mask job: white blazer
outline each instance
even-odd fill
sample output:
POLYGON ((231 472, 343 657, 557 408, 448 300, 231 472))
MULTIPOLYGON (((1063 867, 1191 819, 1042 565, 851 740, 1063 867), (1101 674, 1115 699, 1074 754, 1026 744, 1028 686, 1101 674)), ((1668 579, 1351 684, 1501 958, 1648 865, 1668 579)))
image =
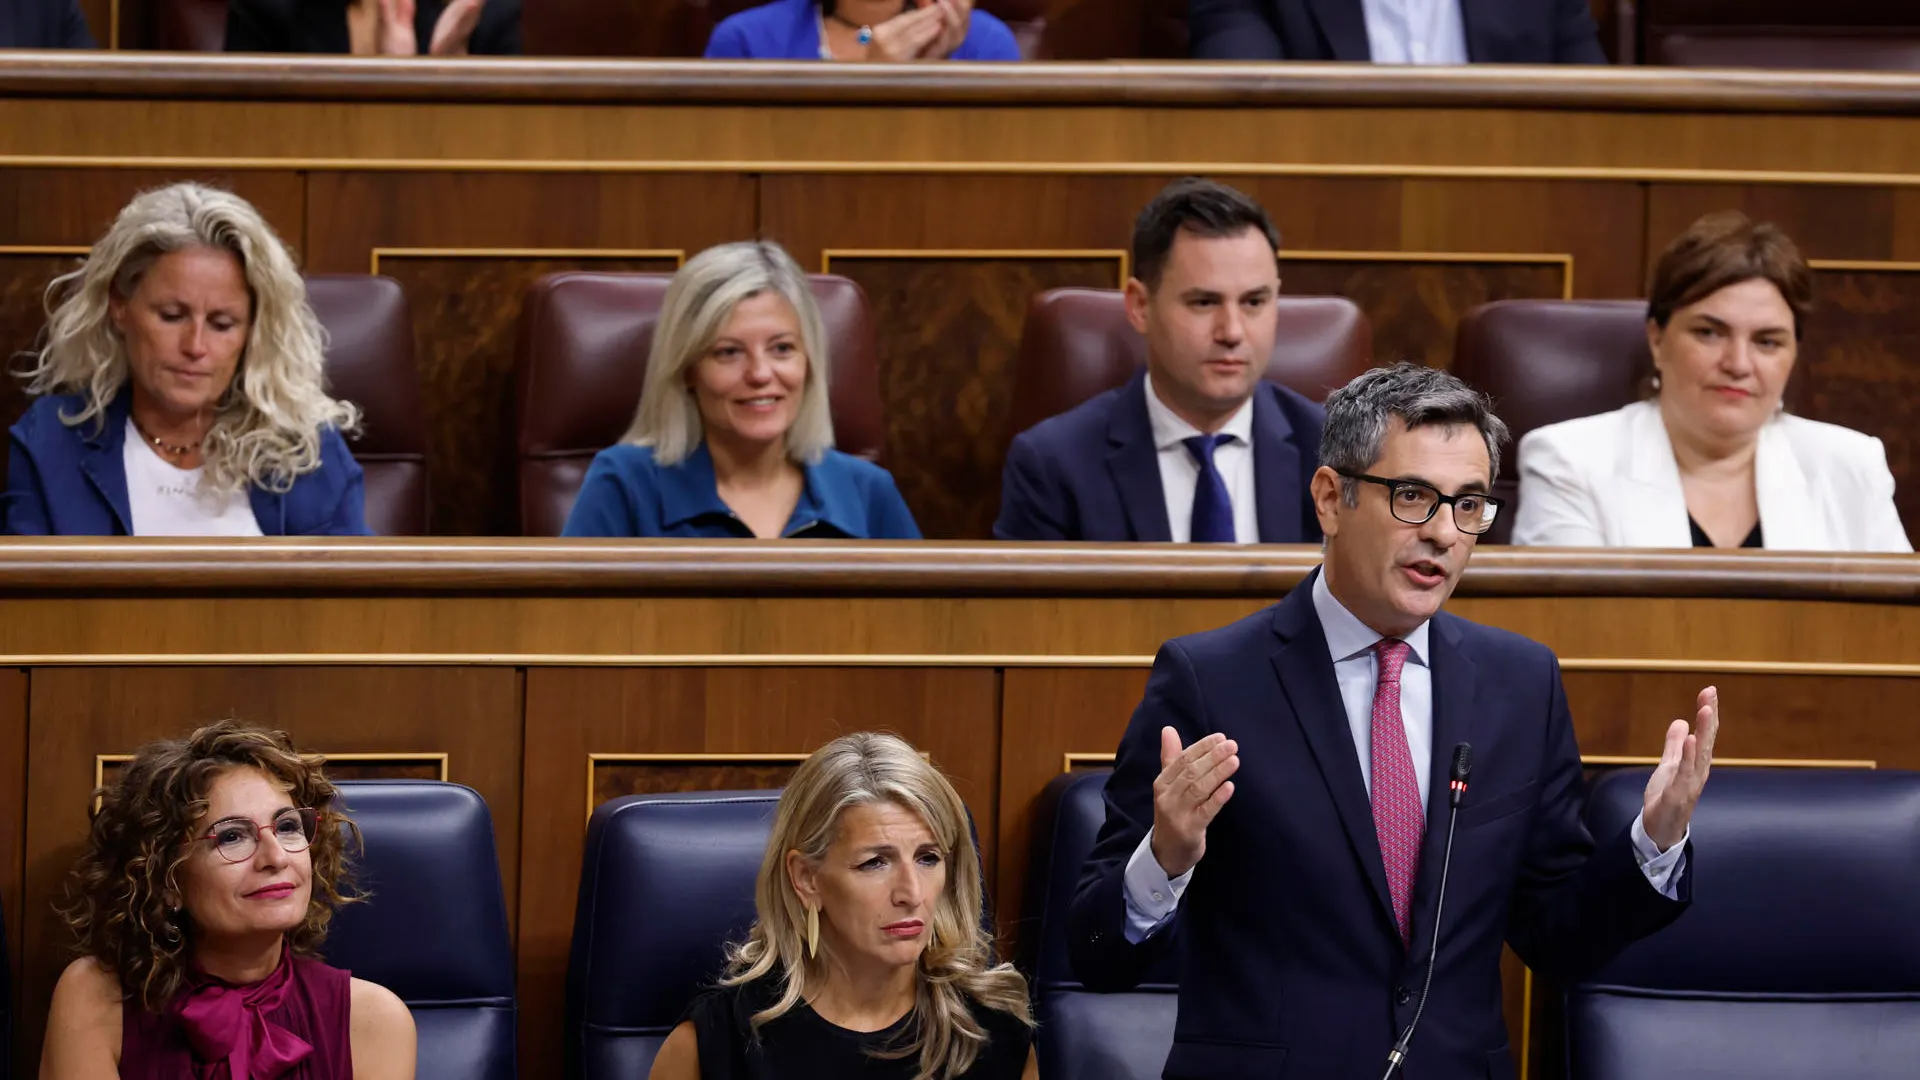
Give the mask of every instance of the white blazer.
MULTIPOLYGON (((1680 475, 1658 405, 1648 400, 1608 413, 1553 424, 1528 433, 1518 444, 1519 502, 1512 543, 1522 545, 1690 548, 1691 538, 1680 475)), ((1894 484, 1881 440, 1850 429, 1781 413, 1761 428, 1755 462, 1757 499, 1765 549, 1769 550, 1903 552, 1913 550, 1893 502, 1894 484)))

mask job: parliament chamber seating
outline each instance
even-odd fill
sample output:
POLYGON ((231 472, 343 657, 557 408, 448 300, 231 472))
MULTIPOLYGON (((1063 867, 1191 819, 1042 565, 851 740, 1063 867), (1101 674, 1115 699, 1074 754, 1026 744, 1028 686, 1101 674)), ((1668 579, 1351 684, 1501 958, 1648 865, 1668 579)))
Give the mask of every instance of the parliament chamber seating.
MULTIPOLYGON (((594 455, 624 437, 638 405, 656 323, 671 275, 572 272, 544 276, 528 290, 521 315, 516 360, 519 515, 523 536, 558 536, 594 455)), ((836 443, 840 451, 877 460, 884 436, 873 325, 864 291, 849 278, 814 274, 809 278, 823 321, 831 359, 829 393, 836 443)))
POLYGON ((1800 0, 1749 0, 1734 5, 1721 0, 1640 0, 1638 16, 1644 63, 1667 66, 1920 71, 1920 8, 1910 3, 1881 0, 1830 0, 1818 4, 1800 0))
MULTIPOLYGON (((185 52, 218 52, 224 50, 228 0, 156 0, 151 9, 153 44, 159 50, 185 52)), ((108 44, 103 36, 100 43, 108 44)))
MULTIPOLYGON (((1566 994, 1568 1067, 1571 1080, 1637 1080, 1644 1077, 1863 1080, 1912 1075, 1920 1054, 1920 925, 1913 917, 1913 899, 1920 894, 1920 773, 1893 770, 1716 768, 1693 816, 1693 904, 1680 920, 1625 950, 1613 963, 1566 994)), ((1649 769, 1638 768, 1611 774, 1596 784, 1586 810, 1595 837, 1618 835, 1639 814, 1649 769)))
POLYGON ((1042 1075, 1051 1080, 1157 1080, 1172 1045, 1177 1001, 1177 949, 1170 952, 1133 992, 1098 993, 1085 989, 1073 973, 1069 955, 1068 911, 1083 868, 1106 814, 1102 794, 1109 769, 1067 772, 1048 782, 1035 811, 1026 904, 1021 931, 1022 966, 1030 977, 1040 1035, 1037 1041, 1042 1075))
MULTIPOLYGON (((1069 287, 1044 292, 1031 299, 1020 343, 1013 380, 1012 412, 1008 429, 1010 438, 1105 391, 1123 385, 1146 361, 1145 340, 1128 323, 1121 291, 1069 287)), ((1372 338, 1367 320, 1355 303, 1342 297, 1283 296, 1278 299, 1279 329, 1264 378, 1318 401, 1372 364, 1372 338)))
POLYGON ((1469 384, 1489 395, 1512 435, 1493 486, 1494 495, 1507 501, 1485 543, 1507 543, 1518 512, 1517 446, 1521 437, 1538 427, 1617 409, 1640 399, 1642 386, 1654 370, 1646 336, 1645 301, 1605 301, 1511 300, 1484 305, 1467 313, 1458 326, 1452 370, 1469 384))
POLYGON ((402 780, 338 780, 342 805, 363 836, 364 852, 356 855, 349 839, 349 861, 357 870, 357 888, 369 895, 364 902, 346 905, 337 912, 323 948, 327 961, 396 993, 410 1008, 418 1034, 418 1080, 509 1080, 516 1075, 516 993, 514 961, 491 814, 487 803, 471 787, 435 781, 402 780))
POLYGON ((348 444, 365 475, 365 517, 376 535, 426 535, 429 531, 427 445, 429 433, 414 356, 413 328, 405 295, 398 282, 388 277, 357 274, 318 274, 307 276, 308 298, 327 334, 327 376, 331 395, 353 402, 362 409, 362 429, 348 444))
POLYGON ((741 940, 755 919, 755 884, 780 791, 715 792, 627 796, 597 806, 587 830, 567 978, 567 1075, 574 1080, 625 1080, 646 1075, 659 1048, 694 997, 714 980, 725 963, 724 943, 741 940))

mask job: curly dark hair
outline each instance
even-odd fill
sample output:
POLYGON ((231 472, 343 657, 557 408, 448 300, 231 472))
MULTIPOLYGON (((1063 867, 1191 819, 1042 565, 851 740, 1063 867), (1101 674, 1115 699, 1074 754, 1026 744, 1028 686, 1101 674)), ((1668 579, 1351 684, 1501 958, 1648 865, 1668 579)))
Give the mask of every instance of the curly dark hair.
POLYGON ((287 936, 292 950, 315 956, 337 907, 360 900, 348 868, 343 823, 358 844, 358 829, 334 807, 337 790, 322 774, 320 757, 300 754, 287 734, 227 719, 200 727, 184 740, 164 740, 142 747, 114 781, 96 790, 89 849, 76 863, 67 883, 67 902, 59 913, 76 935, 78 950, 118 977, 124 993, 150 1011, 161 1011, 179 991, 188 968, 193 931, 189 920, 170 911, 181 894, 175 875, 188 856, 193 825, 207 810, 210 787, 220 775, 238 767, 256 768, 288 791, 295 805, 316 809, 318 820, 311 844, 312 888, 308 914, 287 936))

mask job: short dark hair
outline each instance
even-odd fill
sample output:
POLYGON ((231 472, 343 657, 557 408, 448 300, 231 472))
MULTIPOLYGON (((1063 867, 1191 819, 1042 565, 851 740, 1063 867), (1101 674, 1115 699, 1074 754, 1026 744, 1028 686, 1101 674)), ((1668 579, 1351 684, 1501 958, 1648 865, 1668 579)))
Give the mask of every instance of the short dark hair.
POLYGON ((1249 229, 1257 229, 1276 253, 1276 269, 1281 237, 1265 210, 1249 196, 1227 185, 1199 177, 1187 177, 1167 185, 1141 212, 1136 220, 1132 242, 1132 273, 1150 288, 1156 288, 1177 235, 1183 230, 1203 238, 1235 237, 1249 229))
POLYGON ((1675 310, 1697 303, 1723 288, 1750 280, 1767 280, 1778 289, 1793 313, 1795 338, 1802 337, 1802 324, 1813 309, 1812 273, 1793 241, 1774 224, 1755 222, 1739 211, 1721 211, 1700 218, 1671 242, 1658 260, 1649 290, 1648 318, 1664 330, 1675 310))

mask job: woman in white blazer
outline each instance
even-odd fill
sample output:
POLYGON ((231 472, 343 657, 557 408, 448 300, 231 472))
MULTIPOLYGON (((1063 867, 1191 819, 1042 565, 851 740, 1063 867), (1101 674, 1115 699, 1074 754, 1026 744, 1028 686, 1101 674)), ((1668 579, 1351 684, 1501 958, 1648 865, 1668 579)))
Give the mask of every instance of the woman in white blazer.
POLYGON ((1775 550, 1907 552, 1913 550, 1893 502, 1894 484, 1881 440, 1849 429, 1788 415, 1781 400, 1796 357, 1802 320, 1811 307, 1811 274, 1791 240, 1776 228, 1730 212, 1704 217, 1668 246, 1655 269, 1646 328, 1655 363, 1651 398, 1618 410, 1536 429, 1518 444, 1520 487, 1513 543, 1535 545, 1637 547, 1762 547, 1775 550))

